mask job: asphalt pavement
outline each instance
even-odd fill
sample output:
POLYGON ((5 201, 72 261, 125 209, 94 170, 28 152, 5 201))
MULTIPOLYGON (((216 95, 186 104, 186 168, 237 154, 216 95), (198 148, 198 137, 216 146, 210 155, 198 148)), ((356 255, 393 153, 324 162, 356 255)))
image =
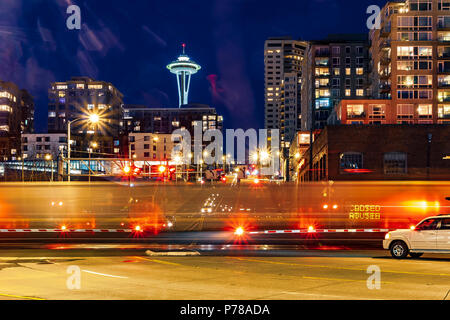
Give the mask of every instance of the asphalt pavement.
POLYGON ((97 244, 47 244, 39 248, 24 248, 16 245, 6 249, 0 249, 0 299, 26 300, 47 299, 81 300, 98 299, 102 300, 119 299, 155 300, 172 299, 190 300, 195 299, 229 300, 234 299, 314 300, 409 299, 427 299, 440 300, 449 299, 450 281, 450 256, 426 255, 420 259, 393 260, 388 252, 380 250, 356 250, 340 246, 311 249, 299 246, 253 245, 152 245, 129 244, 125 245, 97 244), (369 280, 375 269, 380 271, 379 277, 369 280))

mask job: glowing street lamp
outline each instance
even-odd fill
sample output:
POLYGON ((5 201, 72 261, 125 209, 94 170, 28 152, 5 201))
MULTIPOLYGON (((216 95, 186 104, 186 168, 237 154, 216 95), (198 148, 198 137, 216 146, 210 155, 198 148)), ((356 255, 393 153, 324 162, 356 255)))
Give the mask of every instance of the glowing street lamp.
POLYGON ((89 121, 93 124, 95 124, 99 122, 100 120, 100 116, 97 114, 91 114, 89 117, 89 121))
POLYGON ((261 151, 260 154, 261 161, 267 161, 270 157, 270 156, 269 152, 264 150, 265 151, 261 151))
POLYGON ((88 170, 89 182, 90 184, 91 178, 91 155, 93 151, 93 147, 94 149, 98 147, 98 146, 97 142, 91 142, 91 146, 92 147, 88 148, 89 153, 88 170))
POLYGON ((51 154, 46 154, 45 157, 44 157, 46 161, 51 161, 51 181, 52 183, 54 178, 53 171, 53 159, 51 154))
MULTIPOLYGON (((68 124, 67 128, 68 128, 67 136, 68 138, 67 144, 68 154, 68 182, 72 181, 71 180, 71 168, 70 164, 71 152, 71 124, 79 121, 86 120, 85 118, 78 118, 67 122, 68 124)), ((98 123, 100 120, 100 116, 97 114, 90 114, 87 119, 88 123, 94 124, 98 123)))

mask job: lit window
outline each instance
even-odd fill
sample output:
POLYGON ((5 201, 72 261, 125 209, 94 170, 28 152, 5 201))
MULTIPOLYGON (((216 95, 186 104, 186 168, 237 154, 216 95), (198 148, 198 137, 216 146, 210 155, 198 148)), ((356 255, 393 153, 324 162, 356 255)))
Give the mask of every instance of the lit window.
POLYGON ((98 85, 88 85, 88 89, 97 90, 104 88, 102 87, 104 86, 100 84, 98 85))
POLYGON ((346 97, 347 96, 351 96, 351 89, 346 89, 345 92, 346 97))
POLYGON ((438 115, 439 119, 450 119, 450 105, 439 105, 438 108, 438 115))
POLYGON ((361 105, 347 105, 347 118, 365 117, 364 109, 364 105, 360 104, 361 105))
POLYGON ((362 89, 357 89, 356 91, 356 95, 361 97, 364 96, 364 90, 362 89))
POLYGON ((357 75, 363 75, 364 73, 364 69, 362 68, 357 68, 356 71, 357 75))
POLYGON ((351 68, 346 68, 346 75, 351 75, 351 68))
POLYGON ((344 170, 347 169, 362 169, 363 167, 363 155, 362 153, 354 152, 345 152, 340 155, 340 168, 344 170))
POLYGON ((10 106, 6 105, 0 105, 0 112, 7 112, 11 113, 12 112, 12 108, 10 106))
POLYGON ((430 104, 420 104, 418 107, 418 112, 419 118, 432 118, 432 105, 430 104))

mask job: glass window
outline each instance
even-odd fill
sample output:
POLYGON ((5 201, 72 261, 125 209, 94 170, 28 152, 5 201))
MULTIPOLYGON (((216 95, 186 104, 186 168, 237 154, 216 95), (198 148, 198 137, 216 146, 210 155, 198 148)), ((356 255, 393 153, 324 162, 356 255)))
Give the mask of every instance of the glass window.
POLYGON ((347 105, 347 117, 350 118, 365 116, 364 111, 364 105, 360 104, 362 105, 347 105))
POLYGON ((384 154, 384 170, 385 174, 406 174, 407 172, 407 154, 405 153, 393 152, 389 153, 384 154))
POLYGON ((352 152, 345 152, 340 155, 340 168, 345 170, 346 169, 362 169, 363 167, 363 155, 362 153, 352 152))
POLYGON ((439 105, 438 108, 438 118, 441 119, 450 119, 450 105, 439 105))
POLYGON ((428 219, 419 224, 416 228, 416 230, 436 230, 438 225, 439 219, 428 219))
POLYGON ((440 229, 445 230, 450 230, 450 219, 448 218, 446 219, 442 219, 441 224, 441 225, 440 229))

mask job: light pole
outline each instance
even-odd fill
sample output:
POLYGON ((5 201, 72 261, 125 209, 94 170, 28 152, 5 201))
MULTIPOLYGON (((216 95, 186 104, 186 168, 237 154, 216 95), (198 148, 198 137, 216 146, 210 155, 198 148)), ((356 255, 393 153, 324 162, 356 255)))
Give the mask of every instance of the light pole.
MULTIPOLYGON (((78 118, 67 122, 69 123, 68 124, 68 130, 67 134, 68 138, 67 144, 68 156, 68 182, 72 181, 71 180, 71 165, 70 161, 71 155, 71 124, 80 121, 85 120, 87 119, 82 118, 78 118)), ((91 124, 95 124, 99 122, 101 120, 100 119, 99 115, 95 114, 90 114, 87 120, 91 123, 91 124)))
POLYGON ((99 145, 95 142, 92 142, 90 148, 88 149, 89 153, 88 170, 89 180, 89 184, 91 181, 91 156, 93 149, 93 148, 97 148, 98 146, 99 145))
POLYGON ((52 155, 48 154, 46 155, 45 156, 45 160, 50 161, 51 161, 51 181, 52 183, 54 179, 53 172, 53 162, 52 155))

